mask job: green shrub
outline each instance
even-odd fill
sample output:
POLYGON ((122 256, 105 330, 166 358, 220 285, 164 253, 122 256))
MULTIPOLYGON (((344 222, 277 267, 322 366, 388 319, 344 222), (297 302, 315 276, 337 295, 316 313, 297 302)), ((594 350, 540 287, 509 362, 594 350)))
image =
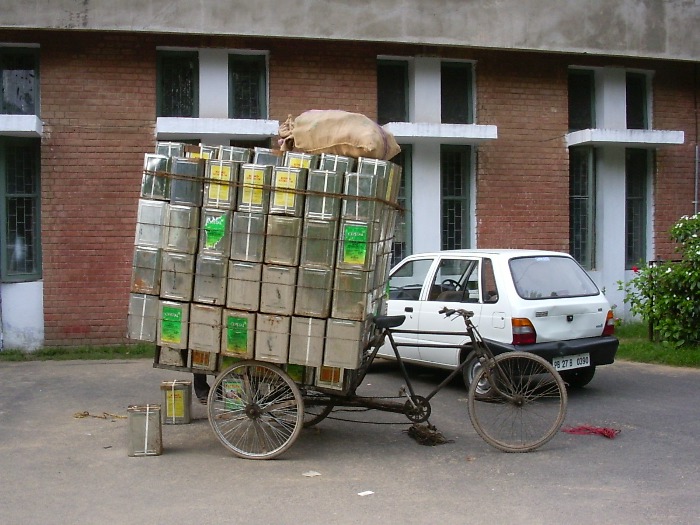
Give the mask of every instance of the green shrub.
POLYGON ((620 289, 625 292, 624 302, 630 304, 630 313, 639 316, 651 325, 656 335, 659 339, 676 347, 698 343, 700 339, 700 213, 690 217, 684 216, 670 229, 671 239, 677 243, 681 259, 676 262, 662 262, 641 268, 633 268, 636 275, 628 283, 620 283, 620 289))

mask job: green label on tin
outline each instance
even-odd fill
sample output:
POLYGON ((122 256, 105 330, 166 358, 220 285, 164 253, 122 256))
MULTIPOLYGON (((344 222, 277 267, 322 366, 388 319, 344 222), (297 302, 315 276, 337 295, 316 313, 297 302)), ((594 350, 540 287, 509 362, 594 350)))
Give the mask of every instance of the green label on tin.
POLYGON ((163 306, 162 313, 161 340, 167 343, 180 343, 182 335, 182 310, 180 307, 170 306, 163 306))
POLYGON ((343 262, 349 264, 364 264, 367 256, 367 243, 368 227, 364 225, 345 225, 344 232, 344 239, 343 262))
POLYGON ((205 230, 205 247, 212 250, 221 241, 225 234, 226 228, 226 215, 222 215, 218 217, 207 217, 205 220, 204 232, 205 230))
POLYGON ((229 316, 227 320, 227 351, 234 353, 247 353, 248 324, 248 318, 229 316))

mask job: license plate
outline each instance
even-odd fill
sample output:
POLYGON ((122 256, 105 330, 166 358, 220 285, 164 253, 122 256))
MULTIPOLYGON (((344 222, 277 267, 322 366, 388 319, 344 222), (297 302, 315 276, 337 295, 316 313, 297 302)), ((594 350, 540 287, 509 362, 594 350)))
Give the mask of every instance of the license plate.
POLYGON ((552 360, 552 364, 557 371, 560 371, 573 369, 590 366, 591 364, 589 352, 570 356, 557 357, 552 360))

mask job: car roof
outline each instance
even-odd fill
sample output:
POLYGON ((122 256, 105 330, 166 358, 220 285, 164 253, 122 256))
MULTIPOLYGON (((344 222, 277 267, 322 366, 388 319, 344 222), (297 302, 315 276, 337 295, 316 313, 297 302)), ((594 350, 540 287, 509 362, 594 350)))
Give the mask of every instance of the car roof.
POLYGON ((483 256, 488 255, 505 257, 509 258, 531 256, 561 256, 570 257, 570 255, 564 252, 551 251, 545 250, 521 249, 460 249, 458 250, 445 250, 433 252, 425 252, 413 254, 407 257, 408 258, 431 256, 431 257, 448 255, 463 256, 483 256))

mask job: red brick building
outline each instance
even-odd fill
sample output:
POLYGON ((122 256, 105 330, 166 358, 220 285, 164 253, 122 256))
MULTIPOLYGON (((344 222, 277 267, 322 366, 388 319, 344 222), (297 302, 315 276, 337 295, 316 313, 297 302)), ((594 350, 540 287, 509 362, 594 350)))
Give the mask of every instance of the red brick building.
MULTIPOLYGON (((680 216, 698 212, 699 44, 694 30, 700 22, 700 8, 672 0, 654 28, 647 19, 660 13, 635 13, 614 41, 592 30, 565 31, 582 13, 573 1, 532 23, 532 2, 513 2, 509 30, 494 23, 497 13, 449 2, 432 2, 429 15, 418 1, 407 1, 377 28, 355 20, 333 31, 323 29, 323 2, 301 2, 315 23, 301 29, 267 15, 258 20, 246 6, 229 19, 222 2, 211 2, 210 23, 186 24, 192 7, 176 1, 182 16, 157 17, 150 4, 131 14, 106 6, 73 8, 70 1, 60 13, 42 13, 30 18, 26 2, 11 2, 0 23, 0 74, 3 80, 0 119, 1 244, 0 348, 122 343, 125 337, 136 215, 144 153, 152 152, 158 140, 183 140, 213 144, 275 145, 278 124, 308 109, 341 109, 364 114, 388 126, 402 146, 405 215, 397 233, 396 255, 448 248, 541 248, 572 252, 622 312, 617 282, 627 278, 632 265, 676 255, 666 232, 680 216), (669 35, 662 46, 656 32, 669 35)), ((602 32, 610 13, 603 10, 587 16, 602 32)), ((345 13, 334 12, 327 22, 338 24, 345 13)))

